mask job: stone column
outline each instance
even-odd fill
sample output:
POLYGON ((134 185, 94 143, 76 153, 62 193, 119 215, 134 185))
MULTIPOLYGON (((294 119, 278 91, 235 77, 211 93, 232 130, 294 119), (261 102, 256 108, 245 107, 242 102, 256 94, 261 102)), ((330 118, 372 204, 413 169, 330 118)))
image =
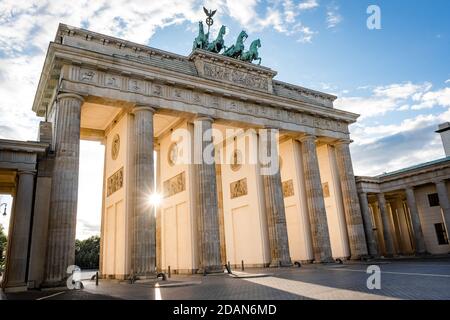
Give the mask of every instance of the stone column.
POLYGON ((316 136, 306 135, 298 139, 301 143, 302 156, 308 208, 310 217, 311 231, 313 246, 313 250, 315 262, 329 262, 333 261, 326 213, 320 174, 319 166, 316 149, 316 136))
POLYGON ((226 250, 225 229, 223 203, 222 177, 222 169, 221 164, 215 164, 216 172, 216 182, 217 186, 218 204, 219 225, 220 245, 221 262, 223 266, 227 263, 226 254, 226 250))
POLYGON ((7 261, 3 286, 6 291, 11 290, 26 290, 28 277, 27 273, 28 269, 28 257, 30 236, 32 216, 34 185, 34 181, 35 171, 18 171, 18 180, 14 209, 12 216, 9 237, 10 243, 8 244, 7 261))
POLYGON ((389 256, 393 256, 394 252, 394 242, 393 233, 394 231, 392 227, 392 224, 389 218, 389 214, 386 205, 386 201, 383 193, 378 193, 377 195, 377 199, 380 211, 381 219, 382 217, 383 232, 383 236, 385 245, 386 255, 389 256))
POLYGON ((57 96, 55 123, 54 122, 55 134, 54 149, 55 155, 52 180, 48 237, 48 243, 44 286, 66 285, 63 280, 69 276, 66 272, 68 267, 74 264, 75 251, 76 217, 77 211, 79 160, 80 128, 81 106, 83 102, 83 98, 79 95, 68 93, 62 93, 57 96))
MULTIPOLYGON (((161 237, 162 233, 161 206, 156 207, 156 234, 155 232, 156 238, 156 268, 157 272, 161 272, 162 268, 162 241, 161 237)), ((156 156, 156 193, 162 196, 161 183, 161 157, 160 144, 155 142, 154 150, 155 148, 156 156)))
POLYGON ((413 229, 414 235, 415 250, 416 254, 422 254, 426 252, 426 248, 422 229, 418 210, 415 197, 414 191, 415 190, 411 187, 405 189, 406 198, 412 225, 413 229))
POLYGON ((439 199, 439 203, 442 210, 443 217, 445 224, 448 237, 450 237, 450 230, 449 232, 450 224, 450 202, 449 202, 447 189, 445 181, 436 181, 435 184, 439 199))
POLYGON ((338 169, 342 192, 346 222, 349 240, 351 256, 351 259, 358 259, 362 256, 367 255, 367 248, 362 216, 359 204, 352 164, 349 146, 350 141, 346 140, 336 142, 335 147, 338 169))
POLYGON ((194 157, 197 187, 196 193, 197 195, 197 217, 199 249, 200 265, 201 272, 222 272, 223 268, 221 264, 219 223, 216 175, 214 156, 214 147, 212 144, 212 125, 213 119, 206 117, 198 117, 194 122, 194 157), (209 155, 210 159, 206 159, 203 155, 208 152, 209 147, 209 155))
POLYGON ((133 232, 132 266, 131 267, 132 273, 138 276, 147 276, 155 272, 156 264, 156 221, 154 209, 149 202, 149 198, 154 191, 154 172, 153 119, 154 109, 148 106, 142 105, 138 105, 131 111, 134 115, 134 129, 133 133, 134 137, 134 211, 132 228, 133 232))
POLYGON ((366 238, 368 254, 372 256, 378 256, 377 244, 372 223, 371 215, 368 202, 367 193, 363 192, 359 192, 359 197, 360 205, 366 238))
POLYGON ((263 152, 267 159, 273 159, 270 163, 264 164, 263 181, 265 200, 265 208, 268 228, 269 242, 271 258, 270 267, 284 266, 288 266, 292 265, 290 256, 284 201, 279 164, 279 160, 276 131, 272 129, 267 129, 266 132, 259 134, 259 143, 260 153, 263 152))

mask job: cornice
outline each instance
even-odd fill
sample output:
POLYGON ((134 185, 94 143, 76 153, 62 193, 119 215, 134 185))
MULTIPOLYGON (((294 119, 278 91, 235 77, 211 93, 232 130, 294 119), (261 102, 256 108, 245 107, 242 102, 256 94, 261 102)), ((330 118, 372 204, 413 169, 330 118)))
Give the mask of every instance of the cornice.
MULTIPOLYGON (((209 93, 245 101, 253 101, 258 104, 263 104, 277 107, 282 109, 298 111, 308 114, 324 118, 333 119, 350 123, 355 122, 359 115, 349 112, 337 109, 312 104, 249 89, 243 88, 236 89, 234 86, 226 84, 220 84, 216 81, 211 80, 179 73, 124 59, 118 59, 109 55, 54 43, 51 43, 49 50, 49 55, 47 56, 45 68, 51 71, 51 64, 68 64, 77 65, 95 68, 101 71, 106 70, 120 74, 126 72, 127 76, 131 76, 173 85, 178 85, 185 88, 194 89, 209 93), (146 75, 145 72, 153 74, 150 76, 146 75), (113 67, 107 65, 112 63, 114 63, 113 67)), ((33 111, 38 112, 38 96, 36 96, 33 111)), ((45 79, 41 77, 38 90, 42 90, 45 79)))
POLYGON ((45 143, 30 141, 23 141, 3 139, 0 139, 0 150, 5 150, 18 152, 35 153, 45 153, 47 149, 49 146, 49 144, 45 143))

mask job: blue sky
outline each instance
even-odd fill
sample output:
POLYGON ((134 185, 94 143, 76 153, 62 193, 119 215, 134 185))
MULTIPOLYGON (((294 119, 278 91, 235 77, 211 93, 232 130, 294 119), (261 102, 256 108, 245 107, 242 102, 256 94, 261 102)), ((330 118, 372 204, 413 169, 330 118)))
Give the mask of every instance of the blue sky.
MULTIPOLYGON (((265 1, 249 0, 215 0, 211 1, 181 0, 152 2, 119 0, 39 1, 0 0, 0 138, 32 140, 36 138, 38 120, 30 110, 48 44, 54 37, 59 22, 81 27, 185 55, 189 54, 197 29, 197 21, 204 18, 202 4, 217 10, 213 34, 222 23, 227 26, 226 44, 233 43, 238 33, 244 28, 250 36, 247 42, 259 37, 263 43, 260 52, 263 65, 278 71, 277 79, 337 95, 336 107, 361 114, 359 121, 351 127, 353 143, 351 147, 356 175, 373 175, 445 156, 439 137, 434 131, 439 123, 450 120, 450 0, 386 0, 302 0, 298 1, 286 0, 265 1), (367 16, 366 10, 369 5, 377 5, 381 10, 381 30, 369 30, 366 25, 367 16)), ((100 211, 98 200, 90 199, 87 194, 96 191, 82 178, 100 174, 95 159, 102 156, 101 148, 83 142, 81 151, 80 202, 79 212, 89 211, 81 202, 100 211)), ((85 216, 85 234, 97 227, 99 222, 85 216)))

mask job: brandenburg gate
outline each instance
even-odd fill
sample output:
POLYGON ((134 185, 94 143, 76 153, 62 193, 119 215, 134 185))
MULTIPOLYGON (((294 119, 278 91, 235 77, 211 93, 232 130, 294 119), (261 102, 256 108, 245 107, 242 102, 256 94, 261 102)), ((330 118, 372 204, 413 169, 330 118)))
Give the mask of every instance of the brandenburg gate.
POLYGON ((183 56, 82 29, 60 24, 54 41, 50 43, 33 105, 33 111, 44 120, 40 123, 38 147, 22 151, 36 154, 35 166, 21 172, 15 195, 31 203, 16 206, 11 229, 11 238, 3 287, 9 289, 66 285, 68 267, 74 264, 80 139, 99 141, 105 146, 104 165, 100 273, 103 278, 127 279, 131 276, 148 277, 169 268, 176 273, 202 273, 223 272, 223 265, 254 267, 290 266, 295 262, 330 262, 337 258, 359 259, 367 254, 364 218, 361 214, 349 149, 350 140, 348 127, 359 116, 333 107, 335 96, 275 80, 276 71, 253 63, 261 60, 257 53, 260 41, 255 39, 246 52, 243 44, 248 35, 242 31, 233 47, 224 48, 222 27, 215 42, 209 42, 202 25, 190 56, 183 56), (261 163, 261 153, 272 160, 275 170, 267 170, 267 164, 261 163), (161 197, 158 205, 148 200, 157 194, 161 197), (25 192, 34 192, 35 197, 24 197, 25 192), (209 154, 213 161, 207 161, 204 154, 209 154))

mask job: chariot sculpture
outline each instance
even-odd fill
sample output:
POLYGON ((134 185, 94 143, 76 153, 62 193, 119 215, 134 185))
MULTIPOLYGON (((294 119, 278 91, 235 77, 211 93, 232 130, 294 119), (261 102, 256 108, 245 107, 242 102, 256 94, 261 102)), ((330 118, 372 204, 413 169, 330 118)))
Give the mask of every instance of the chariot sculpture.
POLYGON ((226 47, 223 38, 226 33, 226 27, 222 25, 215 40, 209 43, 210 26, 214 23, 212 17, 217 11, 208 10, 204 7, 202 8, 207 16, 206 23, 208 26, 208 30, 206 34, 204 30, 203 22, 199 21, 199 27, 198 36, 194 39, 193 46, 193 50, 200 49, 219 54, 220 54, 223 49, 222 55, 251 63, 257 60, 259 65, 261 64, 261 57, 259 57, 258 50, 261 46, 261 42, 258 38, 252 42, 248 51, 245 51, 245 47, 244 42, 248 37, 247 33, 243 30, 239 33, 235 43, 229 47, 226 47))

